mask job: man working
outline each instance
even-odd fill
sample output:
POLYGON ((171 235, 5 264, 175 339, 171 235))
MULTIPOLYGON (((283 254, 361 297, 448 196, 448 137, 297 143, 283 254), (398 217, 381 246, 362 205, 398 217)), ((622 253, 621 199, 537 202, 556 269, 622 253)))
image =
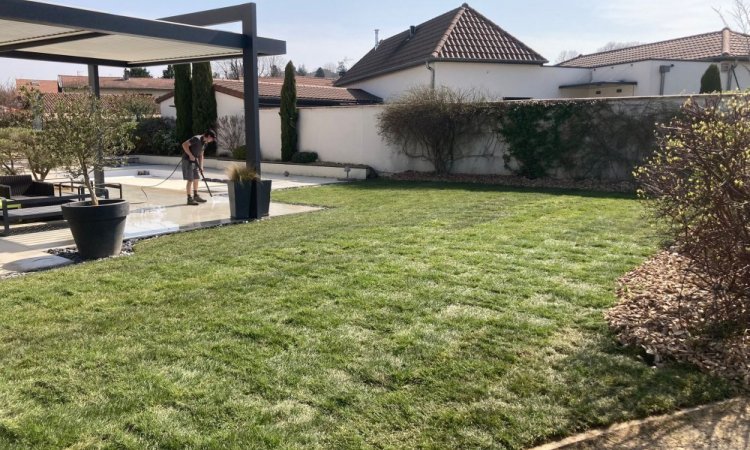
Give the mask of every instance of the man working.
POLYGON ((184 142, 182 146, 184 153, 182 164, 183 179, 186 180, 187 205, 198 205, 207 201, 198 195, 198 189, 200 178, 200 173, 203 169, 205 145, 215 141, 216 135, 213 130, 208 130, 202 135, 197 135, 184 142), (191 193, 191 186, 192 188, 192 196, 191 193))

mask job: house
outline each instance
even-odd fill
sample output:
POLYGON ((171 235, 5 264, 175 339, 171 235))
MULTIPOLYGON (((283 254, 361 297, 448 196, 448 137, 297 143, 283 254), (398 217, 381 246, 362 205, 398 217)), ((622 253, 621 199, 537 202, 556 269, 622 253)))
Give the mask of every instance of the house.
MULTIPOLYGON (((382 103, 382 99, 360 89, 354 89, 334 87, 332 79, 296 76, 297 105, 301 107, 320 106, 339 106, 377 104, 382 103)), ((214 80, 214 88, 217 104, 217 117, 237 115, 244 115, 244 81, 232 80, 214 80)), ((259 78, 259 102, 261 108, 278 108, 280 104, 281 91, 284 78, 259 78)), ((157 98, 156 101, 160 106, 162 117, 176 117, 176 111, 174 105, 174 90, 157 98)))
POLYGON ((588 70, 568 67, 544 67, 547 59, 485 17, 466 3, 462 6, 382 41, 353 66, 346 74, 335 82, 335 86, 359 88, 385 99, 391 99, 416 86, 446 86, 456 89, 478 91, 493 99, 548 98, 559 98, 559 85, 574 83, 586 78, 588 70))
POLYGON ((55 93, 59 92, 58 80, 43 80, 21 79, 16 79, 15 82, 17 91, 20 92, 22 88, 35 89, 39 91, 44 94, 51 93, 55 93))
MULTIPOLYGON (((111 77, 100 77, 100 91, 102 95, 113 94, 147 94, 156 98, 166 94, 174 89, 174 79, 155 78, 111 77)), ((58 75, 59 92, 68 93, 88 89, 89 84, 87 76, 58 75)))
POLYGON ((554 66, 548 66, 545 58, 468 5, 462 6, 382 41, 359 61, 341 78, 335 82, 335 86, 361 89, 388 100, 399 96, 411 88, 419 86, 446 86, 453 89, 478 91, 490 99, 536 99, 673 95, 699 93, 700 78, 711 63, 720 64, 726 90, 750 88, 750 70, 736 70, 749 62, 750 36, 727 29, 715 32, 576 57, 554 66))
POLYGON ((722 69, 724 90, 747 89, 750 85, 750 71, 736 69, 747 64, 750 54, 750 36, 726 28, 721 31, 685 37, 581 56, 560 63, 557 67, 584 68, 590 70, 590 79, 582 83, 559 86, 564 97, 616 96, 624 91, 628 95, 644 96, 699 93, 700 79, 710 64, 716 64, 722 69))

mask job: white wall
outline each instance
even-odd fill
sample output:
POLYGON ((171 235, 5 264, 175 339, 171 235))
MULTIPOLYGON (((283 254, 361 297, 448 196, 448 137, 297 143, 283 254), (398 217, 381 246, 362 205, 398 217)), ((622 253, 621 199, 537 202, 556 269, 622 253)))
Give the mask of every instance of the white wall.
POLYGON ((165 118, 171 118, 176 119, 176 109, 174 105, 174 96, 164 101, 159 104, 161 116, 165 118))
MULTIPOLYGON (((446 86, 456 89, 471 89, 479 91, 491 99, 501 99, 505 97, 520 97, 541 99, 560 98, 559 85, 589 82, 589 69, 513 64, 473 63, 437 62, 431 64, 435 72, 436 86, 446 86)), ((403 94, 406 90, 418 86, 430 86, 432 74, 424 64, 394 73, 354 83, 346 87, 362 89, 388 101, 403 94)))

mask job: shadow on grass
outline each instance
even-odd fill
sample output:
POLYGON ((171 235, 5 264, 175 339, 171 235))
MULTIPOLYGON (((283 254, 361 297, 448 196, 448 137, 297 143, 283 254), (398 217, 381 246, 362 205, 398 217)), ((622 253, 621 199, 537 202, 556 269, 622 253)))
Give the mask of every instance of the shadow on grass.
MULTIPOLYGON (((560 422, 568 424, 568 430, 545 440, 552 441, 570 434, 571 429, 580 431, 607 426, 621 422, 674 412, 680 409, 693 407, 734 397, 741 392, 740 387, 732 383, 700 372, 693 366, 671 363, 659 368, 649 366, 640 358, 636 349, 621 347, 608 332, 601 335, 590 334, 578 350, 551 365, 564 377, 557 385, 555 394, 564 404, 567 415, 560 422)), ((666 424, 654 431, 653 439, 676 431, 680 423, 666 424)), ((654 448, 646 446, 625 448, 654 448)))

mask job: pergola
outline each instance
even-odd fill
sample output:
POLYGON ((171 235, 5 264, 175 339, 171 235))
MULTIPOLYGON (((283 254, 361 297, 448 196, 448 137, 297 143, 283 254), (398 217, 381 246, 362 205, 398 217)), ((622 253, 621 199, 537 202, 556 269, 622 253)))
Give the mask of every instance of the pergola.
MULTIPOLYGON (((83 64, 88 65, 89 84, 93 93, 99 95, 99 66, 112 66, 125 68, 208 61, 235 58, 242 58, 244 70, 244 98, 246 141, 248 148, 246 164, 261 173, 257 60, 258 56, 277 55, 286 53, 286 42, 257 36, 256 4, 250 3, 153 20, 142 19, 26 0, 1 0, 0 5, 0 57, 83 64), (242 22, 242 34, 204 28, 234 22, 242 22)), ((98 185, 105 183, 103 173, 97 173, 95 177, 98 185)))

